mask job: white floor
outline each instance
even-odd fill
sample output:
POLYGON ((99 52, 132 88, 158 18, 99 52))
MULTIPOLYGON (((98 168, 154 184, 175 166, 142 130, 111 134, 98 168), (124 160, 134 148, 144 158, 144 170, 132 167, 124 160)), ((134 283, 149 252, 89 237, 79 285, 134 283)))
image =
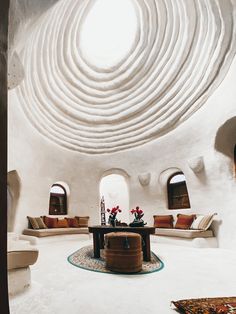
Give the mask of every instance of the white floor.
POLYGON ((11 314, 71 314, 75 313, 82 314, 157 314, 177 313, 169 307, 171 300, 202 297, 236 296, 236 251, 231 251, 219 249, 201 249, 173 246, 162 244, 152 243, 151 248, 162 260, 165 265, 164 269, 158 272, 144 275, 115 275, 99 273, 84 270, 71 265, 67 260, 68 256, 82 246, 92 243, 87 236, 83 235, 78 239, 69 239, 62 241, 42 244, 38 246, 40 251, 39 258, 36 264, 31 267, 32 279, 32 286, 25 292, 10 299, 10 306, 11 314))

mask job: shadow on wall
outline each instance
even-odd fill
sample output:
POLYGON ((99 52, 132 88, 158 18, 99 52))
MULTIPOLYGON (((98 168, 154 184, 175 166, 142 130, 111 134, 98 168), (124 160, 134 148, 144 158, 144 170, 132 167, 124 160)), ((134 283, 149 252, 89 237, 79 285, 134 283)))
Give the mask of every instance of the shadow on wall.
POLYGON ((236 117, 233 117, 225 122, 218 130, 216 135, 215 142, 215 149, 225 155, 231 158, 232 160, 234 157, 234 150, 236 142, 236 117))
POLYGON ((16 170, 13 170, 7 173, 8 196, 8 206, 7 211, 8 215, 8 232, 12 232, 14 229, 15 220, 16 214, 16 210, 20 195, 20 191, 21 185, 19 176, 16 170))
POLYGON ((214 236, 218 237, 219 232, 220 228, 220 227, 222 224, 222 220, 221 220, 215 219, 217 220, 213 220, 211 228, 214 232, 214 236))

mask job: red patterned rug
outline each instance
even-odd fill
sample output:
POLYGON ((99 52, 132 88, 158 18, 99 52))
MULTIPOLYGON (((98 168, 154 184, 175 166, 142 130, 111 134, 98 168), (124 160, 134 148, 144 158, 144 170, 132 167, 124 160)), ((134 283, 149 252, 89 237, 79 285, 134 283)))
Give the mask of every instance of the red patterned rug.
POLYGON ((209 298, 191 299, 172 301, 172 303, 180 313, 191 314, 236 314, 236 297, 220 297, 218 298, 209 298))

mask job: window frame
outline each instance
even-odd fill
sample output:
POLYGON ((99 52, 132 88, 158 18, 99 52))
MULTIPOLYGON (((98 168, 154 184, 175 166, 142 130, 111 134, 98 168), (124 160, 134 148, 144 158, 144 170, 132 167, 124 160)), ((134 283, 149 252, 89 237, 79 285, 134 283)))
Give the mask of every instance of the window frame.
POLYGON ((168 204, 168 208, 169 210, 186 209, 190 209, 191 207, 188 190, 186 180, 186 176, 184 181, 174 183, 170 183, 171 179, 176 176, 181 174, 185 176, 183 172, 179 171, 180 172, 176 172, 170 176, 167 182, 167 188, 168 204), (173 197, 173 186, 177 187, 176 186, 178 185, 184 185, 186 188, 187 195, 187 199, 188 201, 186 205, 181 204, 181 205, 177 206, 179 205, 174 204, 173 197))
MULTIPOLYGON (((50 189, 49 206, 49 215, 67 215, 67 193, 65 187, 63 185, 56 183, 52 185, 50 189), (60 211, 58 212, 53 211, 52 204, 51 205, 52 197, 57 197, 57 198, 61 197, 63 200, 63 208, 62 212, 60 207, 60 211), (64 192, 64 194, 59 193, 51 192, 51 190, 53 186, 57 186, 61 188, 64 192)), ((61 204, 54 204, 54 206, 57 205, 61 206, 61 204)))

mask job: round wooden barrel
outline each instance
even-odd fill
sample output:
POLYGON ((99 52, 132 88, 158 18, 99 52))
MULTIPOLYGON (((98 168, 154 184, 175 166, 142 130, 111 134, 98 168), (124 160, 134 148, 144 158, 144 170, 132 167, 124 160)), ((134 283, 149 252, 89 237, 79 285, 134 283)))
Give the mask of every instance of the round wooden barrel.
POLYGON ((140 235, 136 233, 126 232, 113 232, 105 235, 105 253, 106 267, 111 270, 115 272, 126 273, 133 273, 138 272, 142 270, 142 262, 143 258, 142 247, 141 243, 142 243, 140 235))

